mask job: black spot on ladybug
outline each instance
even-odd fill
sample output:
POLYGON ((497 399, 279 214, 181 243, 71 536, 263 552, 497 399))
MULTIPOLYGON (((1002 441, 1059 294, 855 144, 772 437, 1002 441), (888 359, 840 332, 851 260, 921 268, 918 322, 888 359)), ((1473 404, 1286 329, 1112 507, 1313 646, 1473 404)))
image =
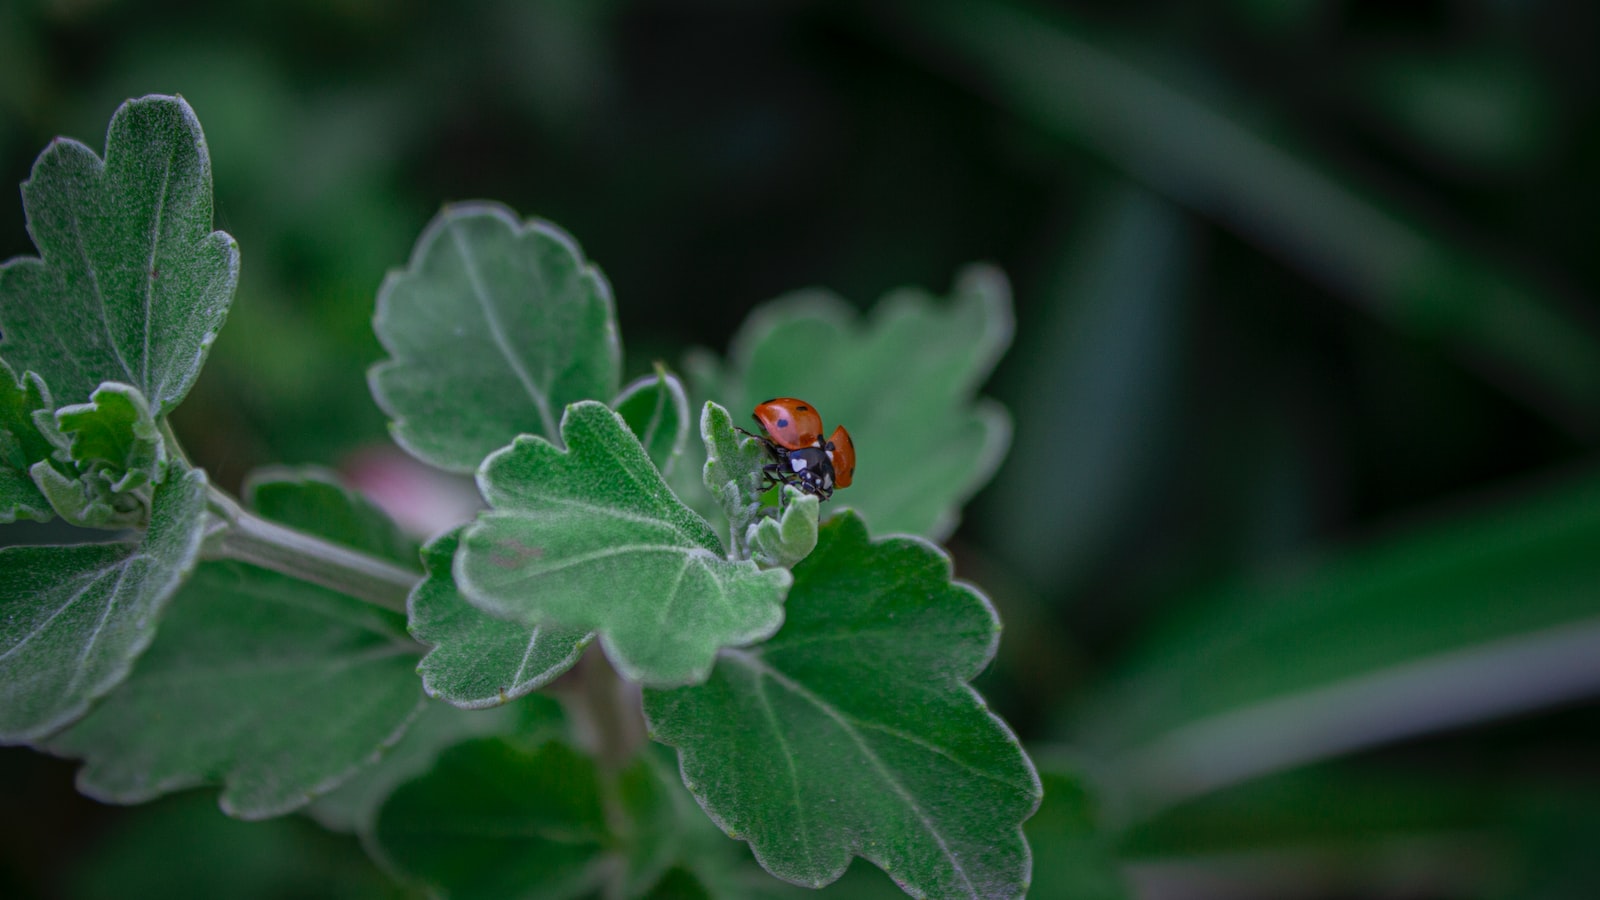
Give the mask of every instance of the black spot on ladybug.
POLYGON ((779 428, 787 428, 790 424, 788 420, 780 418, 776 423, 779 428))
POLYGON ((811 408, 803 404, 796 407, 798 411, 803 411, 801 412, 807 411, 811 408))

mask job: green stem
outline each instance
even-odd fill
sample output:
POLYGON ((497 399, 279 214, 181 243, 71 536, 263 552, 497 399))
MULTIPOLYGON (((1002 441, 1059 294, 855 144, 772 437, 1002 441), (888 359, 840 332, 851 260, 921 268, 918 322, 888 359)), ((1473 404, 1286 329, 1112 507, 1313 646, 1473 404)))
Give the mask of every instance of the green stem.
POLYGON ((169 419, 162 417, 159 423, 159 428, 168 454, 187 467, 194 467, 183 448, 171 426, 169 419))
POLYGON ((623 694, 629 687, 613 668, 598 648, 592 648, 582 659, 583 670, 580 675, 580 696, 584 715, 589 719, 596 745, 597 756, 603 766, 613 771, 619 770, 631 757, 643 741, 642 714, 631 693, 627 698, 623 694))
POLYGON ((223 522, 222 528, 207 543, 206 556, 242 561, 325 587, 382 607, 404 613, 408 594, 420 579, 420 574, 396 564, 269 521, 244 510, 233 498, 212 486, 208 498, 208 510, 223 522))

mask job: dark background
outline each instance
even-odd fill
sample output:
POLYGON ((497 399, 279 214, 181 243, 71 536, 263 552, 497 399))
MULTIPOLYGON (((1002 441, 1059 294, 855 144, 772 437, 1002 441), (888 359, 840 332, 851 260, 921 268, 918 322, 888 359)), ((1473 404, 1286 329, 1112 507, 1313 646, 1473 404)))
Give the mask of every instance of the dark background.
MULTIPOLYGON (((239 239, 244 267, 231 318, 176 426, 193 455, 226 486, 268 462, 345 466, 386 437, 363 374, 380 353, 369 326, 375 288, 443 202, 486 197, 563 225, 612 280, 630 377, 697 344, 719 350, 754 305, 797 287, 825 285, 862 307, 904 283, 944 291, 961 263, 992 260, 1014 279, 1018 338, 986 390, 1013 410, 1014 452, 951 541, 959 572, 992 593, 1009 625, 999 661, 980 686, 1029 743, 1058 750, 1096 744, 1086 717, 1129 653, 1239 577, 1476 515, 1516 517, 1527 499, 1588 471, 1599 439, 1600 5, 1532 0, 973 3, 713 2, 153 2, 12 0, 0 8, 0 178, 19 183, 48 139, 62 133, 99 148, 117 103, 145 93, 182 93, 204 123, 214 169, 217 225, 239 239)), ((1303 826, 1292 849, 1273 843, 1264 806, 1117 838, 1135 884, 1148 897, 1584 897, 1600 891, 1593 806, 1549 799, 1597 796, 1600 713, 1593 685, 1573 698, 1539 695, 1509 713, 1369 748, 1267 795, 1273 809, 1303 826), (1338 778, 1390 778, 1358 815, 1338 778), (1449 798, 1406 800, 1422 775, 1450 774, 1449 798)), ((134 861, 172 852, 170 835, 205 833, 196 855, 269 897, 379 890, 353 846, 297 821, 252 827, 224 821, 202 794, 126 812, 102 809, 71 791, 71 765, 12 748, 0 755, 0 894, 16 896, 244 895, 195 883, 164 884, 134 861)), ((31 253, 19 202, 0 218, 0 256, 31 253)))

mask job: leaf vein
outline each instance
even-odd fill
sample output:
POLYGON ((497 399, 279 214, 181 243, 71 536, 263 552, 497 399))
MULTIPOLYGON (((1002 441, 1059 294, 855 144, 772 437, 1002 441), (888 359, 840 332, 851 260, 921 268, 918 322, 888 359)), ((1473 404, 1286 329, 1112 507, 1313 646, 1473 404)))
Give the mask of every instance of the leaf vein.
POLYGON ((98 568, 83 574, 76 580, 84 582, 83 587, 72 590, 66 600, 42 622, 14 645, 0 655, 0 663, 21 649, 34 638, 46 631, 57 618, 70 607, 96 582, 114 567, 98 568))
POLYGON ((520 663, 513 675, 510 687, 513 689, 522 682, 527 668, 530 662, 543 630, 543 625, 535 625, 532 630, 520 663))
POLYGON ((760 701, 763 713, 781 750, 786 764, 800 837, 808 863, 816 864, 809 826, 806 821, 798 772, 793 751, 778 720, 765 687, 766 682, 765 673, 757 670, 755 684, 755 692, 760 701))
POLYGON ((771 667, 754 654, 735 650, 724 650, 727 655, 754 668, 814 706, 837 725, 853 742, 881 779, 909 810, 917 821, 935 842, 951 868, 967 889, 967 895, 977 900, 980 895, 957 858, 936 826, 911 794, 882 761, 848 718, 833 708, 829 703, 786 675, 771 667))
POLYGON ((453 245, 462 259, 467 277, 495 345, 511 370, 517 377, 538 413, 545 435, 559 441, 559 431, 546 397, 523 362, 515 353, 504 325, 500 320, 480 276, 477 260, 453 221, 449 230, 453 245))
POLYGON ((134 382, 133 374, 112 331, 107 302, 95 265, 83 243, 83 234, 78 215, 75 210, 71 215, 71 227, 75 243, 99 309, 99 316, 110 350, 117 360, 129 382, 134 382))
MULTIPOLYGON (((150 370, 150 341, 153 317, 156 259, 159 246, 161 227, 164 218, 173 165, 177 150, 176 145, 170 149, 162 175, 162 183, 157 195, 157 200, 151 224, 149 237, 150 249, 146 262, 144 276, 145 288, 143 300, 144 321, 141 377, 147 377, 150 370)), ((140 380, 139 385, 143 390, 151 391, 152 386, 140 380)), ((160 398, 152 395, 151 402, 159 405, 160 398)))
POLYGON ((688 548, 656 544, 634 544, 630 545, 617 545, 564 558, 549 566, 540 568, 526 567, 527 576, 521 580, 527 580, 611 557, 633 553, 660 553, 683 554, 687 557, 704 556, 712 556, 706 551, 699 548, 688 548))
POLYGON ((98 641, 107 621, 116 605, 121 589, 133 564, 139 560, 149 558, 144 553, 129 558, 118 570, 115 581, 106 597, 99 618, 85 640, 73 667, 73 673, 62 692, 71 696, 88 668, 83 664, 98 641))
POLYGON ((667 593, 667 601, 659 605, 656 620, 658 628, 664 626, 672 609, 676 604, 681 594, 682 582, 693 560, 690 556, 686 555, 680 568, 673 581, 671 588, 667 593))
POLYGON ((540 493, 535 491, 529 491, 523 494, 526 499, 574 508, 589 513, 653 527, 664 527, 671 531, 679 540, 684 549, 703 549, 701 544, 674 522, 663 518, 656 518, 622 509, 618 507, 601 505, 565 495, 540 493))

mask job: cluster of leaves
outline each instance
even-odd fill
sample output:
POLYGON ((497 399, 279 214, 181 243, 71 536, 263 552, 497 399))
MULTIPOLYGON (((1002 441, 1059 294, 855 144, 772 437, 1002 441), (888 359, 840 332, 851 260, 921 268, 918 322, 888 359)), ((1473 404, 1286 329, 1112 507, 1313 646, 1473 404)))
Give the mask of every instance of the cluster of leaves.
POLYGON ((117 530, 113 542, 0 549, 0 738, 83 760, 81 791, 127 804, 191 786, 220 785, 223 810, 249 820, 307 808, 323 822, 360 833, 375 857, 400 876, 449 895, 627 896, 737 896, 738 857, 709 850, 700 809, 782 880, 821 888, 863 856, 914 896, 1020 897, 1032 870, 1021 826, 1040 803, 1040 780, 1016 739, 968 684, 996 650, 1000 624, 986 597, 953 579, 948 557, 924 536, 871 537, 867 527, 941 537, 1005 450, 1008 420, 972 395, 1011 336, 1005 281, 985 268, 966 273, 948 304, 911 292, 894 296, 864 325, 837 300, 796 295, 752 317, 726 367, 702 356, 695 390, 747 405, 822 371, 809 396, 856 431, 863 476, 854 506, 822 522, 815 497, 763 498, 760 447, 708 398, 698 419, 705 464, 691 447, 689 394, 664 368, 624 387, 609 285, 565 232, 488 203, 446 207, 379 291, 375 328, 389 356, 371 371, 371 388, 401 447, 435 468, 474 475, 488 509, 418 549, 379 509, 317 471, 264 470, 247 481, 243 508, 188 462, 165 420, 190 387, 227 311, 239 265, 230 237, 212 230, 209 163, 197 119, 178 97, 129 101, 113 117, 103 161, 81 143, 59 140, 41 156, 23 194, 40 257, 10 261, 0 273, 0 349, 9 363, 0 397, 0 514, 117 530), (537 691, 573 668, 592 642, 572 716, 537 691), (676 749, 682 788, 657 751, 619 738, 640 714, 651 737, 676 749), (889 453, 908 441, 929 451, 898 463, 889 453), (864 382, 897 401, 858 396, 864 382))

